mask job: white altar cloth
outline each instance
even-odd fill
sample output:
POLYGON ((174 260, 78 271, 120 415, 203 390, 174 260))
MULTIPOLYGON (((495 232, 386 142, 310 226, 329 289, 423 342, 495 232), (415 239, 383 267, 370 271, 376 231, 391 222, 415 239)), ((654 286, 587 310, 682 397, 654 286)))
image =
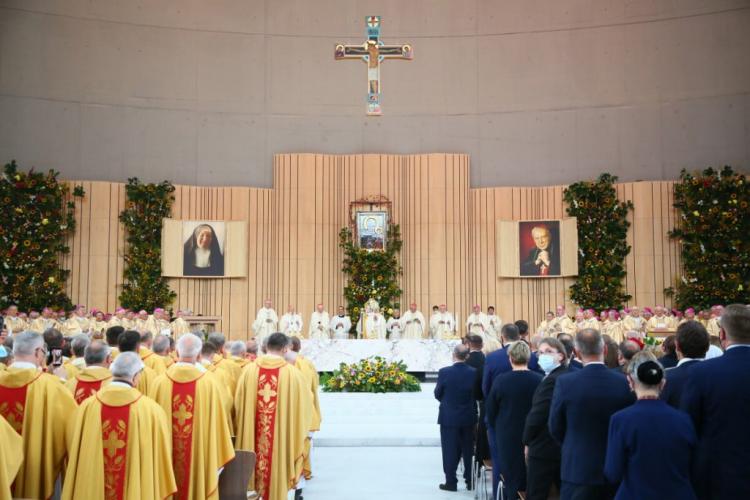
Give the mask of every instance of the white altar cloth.
POLYGON ((354 363, 366 358, 374 356, 380 356, 389 362, 394 361, 401 361, 405 363, 409 372, 436 372, 441 368, 452 364, 452 350, 460 340, 386 340, 345 339, 331 340, 311 340, 303 339, 302 344, 301 354, 311 360, 319 372, 328 372, 339 368, 340 363, 354 363))

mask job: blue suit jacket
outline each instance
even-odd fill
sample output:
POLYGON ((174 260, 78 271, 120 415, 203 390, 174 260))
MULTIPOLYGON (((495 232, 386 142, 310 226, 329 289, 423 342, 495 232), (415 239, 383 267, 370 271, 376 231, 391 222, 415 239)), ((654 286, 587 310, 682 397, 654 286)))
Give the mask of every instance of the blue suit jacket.
POLYGON ((660 395, 660 399, 675 408, 680 409, 680 401, 691 367, 701 361, 696 359, 687 361, 681 365, 665 370, 666 383, 660 395))
POLYGON ((681 400, 681 408, 690 415, 698 436, 698 448, 692 476, 698 498, 725 499, 750 499, 750 434, 746 431, 750 419, 750 346, 737 346, 727 350, 723 356, 698 363, 691 367, 681 400))
POLYGON ((477 422, 477 407, 474 392, 476 377, 476 370, 462 362, 458 362, 451 366, 442 368, 438 373, 438 380, 434 393, 436 399, 440 401, 438 423, 445 426, 456 427, 471 426, 477 422))
MULTIPOLYGON (((512 371, 512 367, 508 355, 507 351, 508 345, 492 352, 486 356, 484 367, 484 372, 482 378, 482 391, 485 397, 489 395, 494 379, 500 374, 512 371)), ((543 370, 539 367, 537 354, 532 351, 528 366, 529 370, 544 375, 543 370)))
POLYGON ((550 434, 562 447, 561 477, 563 481, 584 485, 601 485, 607 483, 603 470, 606 450, 610 416, 616 412, 631 405, 635 400, 623 375, 612 372, 604 364, 587 364, 583 369, 560 376, 555 384, 548 423, 550 434))
POLYGON ((639 400, 632 406, 615 413, 610 420, 605 467, 605 474, 610 483, 619 484, 616 500, 637 499, 646 500, 673 499, 690 500, 696 498, 690 482, 691 458, 694 452, 697 440, 694 428, 688 416, 659 400, 639 400))

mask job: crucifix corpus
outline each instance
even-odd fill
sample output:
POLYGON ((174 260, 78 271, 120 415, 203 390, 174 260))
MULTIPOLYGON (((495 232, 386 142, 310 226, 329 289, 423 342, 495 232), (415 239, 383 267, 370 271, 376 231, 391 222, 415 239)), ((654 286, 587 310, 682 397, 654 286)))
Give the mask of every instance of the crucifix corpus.
POLYGON ((368 68, 368 82, 367 115, 374 116, 382 115, 382 110, 380 104, 380 63, 386 59, 413 60, 413 50, 410 44, 396 45, 386 45, 380 39, 380 32, 381 16, 367 16, 366 20, 367 30, 367 41, 361 45, 353 45, 337 44, 335 48, 335 59, 360 59, 366 63, 368 68))

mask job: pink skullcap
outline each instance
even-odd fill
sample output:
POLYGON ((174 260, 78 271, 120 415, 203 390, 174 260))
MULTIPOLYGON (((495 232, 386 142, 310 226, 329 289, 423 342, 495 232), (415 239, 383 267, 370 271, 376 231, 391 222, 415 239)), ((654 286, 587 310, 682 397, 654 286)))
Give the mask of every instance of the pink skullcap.
POLYGON ((695 312, 694 308, 690 307, 686 309, 685 312, 686 313, 690 312, 691 313, 695 313, 695 312))
POLYGON ((162 308, 156 308, 155 310, 154 308, 154 313, 160 313, 164 312, 164 309, 162 308))
POLYGON ((643 310, 645 311, 653 314, 653 312, 651 308, 649 307, 644 307, 643 310))
POLYGON ((148 314, 146 310, 141 310, 137 313, 139 314, 144 313, 148 314))
POLYGON ((115 313, 122 313, 126 312, 126 309, 125 309, 121 307, 120 307, 116 309, 115 313))

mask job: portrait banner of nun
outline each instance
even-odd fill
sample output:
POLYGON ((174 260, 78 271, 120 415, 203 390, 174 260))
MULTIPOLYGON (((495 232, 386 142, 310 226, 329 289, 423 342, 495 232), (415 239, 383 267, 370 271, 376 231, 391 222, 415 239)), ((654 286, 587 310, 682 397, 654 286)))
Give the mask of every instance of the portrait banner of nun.
POLYGON ((183 276, 206 276, 219 277, 224 276, 224 246, 225 227, 224 222, 185 221, 183 225, 183 276))
POLYGON ((162 232, 162 275, 173 277, 218 278, 245 277, 247 270, 247 223, 238 221, 183 221, 164 218, 162 232))

